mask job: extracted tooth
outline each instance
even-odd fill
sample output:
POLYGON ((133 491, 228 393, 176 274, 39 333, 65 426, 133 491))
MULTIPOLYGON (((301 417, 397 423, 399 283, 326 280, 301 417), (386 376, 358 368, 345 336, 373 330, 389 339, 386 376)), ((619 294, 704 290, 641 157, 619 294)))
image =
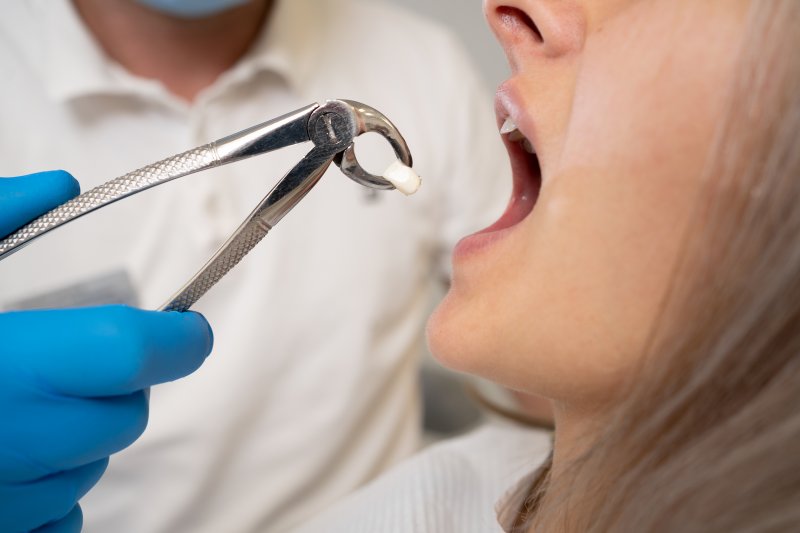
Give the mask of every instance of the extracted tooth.
POLYGON ((399 161, 395 161, 387 169, 382 176, 393 185, 399 191, 406 195, 411 195, 417 192, 421 185, 421 178, 409 167, 399 161))
POLYGON ((536 153, 531 141, 526 138, 525 138, 522 144, 525 151, 530 154, 534 154, 536 153))

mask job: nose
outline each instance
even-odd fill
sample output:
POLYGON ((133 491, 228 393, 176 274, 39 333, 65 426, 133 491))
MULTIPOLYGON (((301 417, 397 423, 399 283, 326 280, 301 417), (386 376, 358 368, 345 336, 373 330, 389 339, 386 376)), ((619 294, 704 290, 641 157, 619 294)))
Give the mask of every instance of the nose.
POLYGON ((576 54, 583 48, 586 34, 586 16, 580 1, 576 0, 484 0, 484 10, 488 23, 504 48, 514 71, 518 71, 524 62, 536 59, 557 58, 576 54))

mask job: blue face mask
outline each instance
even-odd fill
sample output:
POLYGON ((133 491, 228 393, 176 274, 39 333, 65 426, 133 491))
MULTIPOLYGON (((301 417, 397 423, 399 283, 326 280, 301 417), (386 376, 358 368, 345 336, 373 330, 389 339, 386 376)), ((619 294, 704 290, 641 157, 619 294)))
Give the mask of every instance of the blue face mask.
POLYGON ((137 0, 139 3, 158 11, 171 15, 186 18, 201 18, 212 15, 246 3, 250 0, 137 0))

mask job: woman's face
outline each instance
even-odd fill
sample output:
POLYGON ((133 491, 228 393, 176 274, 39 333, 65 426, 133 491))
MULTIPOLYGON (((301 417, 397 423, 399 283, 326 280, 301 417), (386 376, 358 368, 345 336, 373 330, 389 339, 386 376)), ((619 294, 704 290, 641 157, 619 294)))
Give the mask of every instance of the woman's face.
POLYGON ((514 75, 500 88, 497 98, 498 125, 510 118, 538 155, 528 155, 517 135, 505 136, 514 170, 514 193, 508 210, 492 228, 463 240, 455 250, 453 288, 429 322, 429 341, 434 354, 448 366, 485 377, 521 391, 542 394, 563 403, 586 409, 608 400, 639 357, 652 330, 695 203, 702 186, 703 166, 724 108, 724 95, 733 75, 749 0, 487 0, 484 7, 490 24, 505 49, 514 75))

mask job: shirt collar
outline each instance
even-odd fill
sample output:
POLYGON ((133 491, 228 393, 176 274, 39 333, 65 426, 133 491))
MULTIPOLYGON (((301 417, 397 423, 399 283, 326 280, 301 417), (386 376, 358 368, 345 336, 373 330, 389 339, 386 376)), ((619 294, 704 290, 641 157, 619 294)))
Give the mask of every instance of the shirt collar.
POLYGON ((280 75, 294 90, 302 91, 317 66, 320 53, 323 47, 322 23, 323 15, 314 7, 313 3, 301 0, 273 0, 272 11, 268 20, 251 49, 238 63, 222 76, 208 89, 213 92, 217 87, 221 90, 234 83, 245 82, 261 72, 270 72, 280 75))
MULTIPOLYGON (((66 101, 96 94, 153 94, 166 92, 157 81, 134 77, 108 58, 83 23, 71 0, 31 0, 44 25, 45 45, 45 61, 42 75, 49 95, 57 101, 66 101)), ((322 45, 323 15, 309 2, 298 0, 274 0, 270 17, 251 49, 241 60, 199 96, 203 98, 218 94, 237 84, 246 82, 264 71, 277 74, 294 90, 301 91, 315 68, 322 45)))

